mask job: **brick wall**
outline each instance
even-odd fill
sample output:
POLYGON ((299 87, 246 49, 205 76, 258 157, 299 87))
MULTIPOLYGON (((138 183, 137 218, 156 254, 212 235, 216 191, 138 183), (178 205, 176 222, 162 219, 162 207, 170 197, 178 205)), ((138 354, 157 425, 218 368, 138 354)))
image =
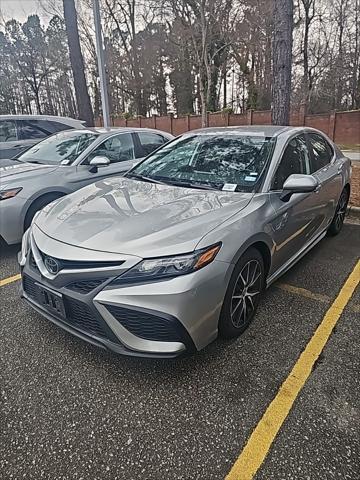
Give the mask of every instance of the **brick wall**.
POLYGON ((350 205, 360 207, 360 162, 355 162, 356 161, 352 162, 352 166, 353 164, 352 173, 351 190, 350 205))
MULTIPOLYGON (((306 115, 303 109, 291 113, 290 125, 299 126, 304 125, 318 129, 322 131, 339 144, 350 145, 360 145, 360 110, 344 112, 330 112, 326 114, 312 115, 306 115)), ((201 128, 201 116, 189 115, 177 118, 171 116, 155 116, 147 118, 141 117, 126 120, 121 118, 113 118, 112 122, 114 126, 142 127, 154 128, 169 132, 178 135, 189 130, 201 128)), ((250 111, 243 114, 231 114, 220 112, 208 113, 208 123, 210 127, 252 125, 267 125, 271 123, 271 111, 250 111)), ((96 125, 102 125, 101 118, 96 120, 96 125)))

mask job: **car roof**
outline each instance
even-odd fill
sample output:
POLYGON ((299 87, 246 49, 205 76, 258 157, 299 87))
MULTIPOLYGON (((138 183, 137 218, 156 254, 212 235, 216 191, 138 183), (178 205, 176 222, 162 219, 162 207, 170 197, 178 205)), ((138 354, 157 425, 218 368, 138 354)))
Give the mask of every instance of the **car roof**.
MULTIPOLYGON (((94 132, 103 136, 110 136, 117 133, 124 133, 145 132, 143 131, 165 135, 172 138, 174 137, 171 133, 162 131, 157 129, 144 128, 136 127, 86 127, 86 131, 94 132)), ((84 130, 78 129, 79 133, 84 133, 84 130)), ((76 133, 76 129, 71 131, 76 133)))
POLYGON ((242 136, 249 135, 255 135, 267 137, 274 137, 279 135, 285 132, 289 132, 293 130, 303 130, 303 128, 288 126, 264 125, 244 125, 240 126, 216 127, 211 127, 194 130, 186 133, 189 134, 195 133, 198 134, 219 134, 230 133, 237 134, 242 136))
POLYGON ((85 121, 68 117, 57 116, 49 115, 38 115, 22 114, 18 114, 14 115, 10 114, 8 115, 2 114, 0 117, 0 121, 3 120, 42 120, 55 121, 66 124, 73 125, 78 124, 76 125, 81 125, 85 123, 85 121))
POLYGON ((75 118, 67 117, 61 117, 58 115, 27 115, 23 114, 17 115, 6 115, 2 114, 4 115, 0 115, 0 120, 10 119, 17 120, 66 120, 70 120, 73 122, 82 122, 85 120, 79 120, 75 118))

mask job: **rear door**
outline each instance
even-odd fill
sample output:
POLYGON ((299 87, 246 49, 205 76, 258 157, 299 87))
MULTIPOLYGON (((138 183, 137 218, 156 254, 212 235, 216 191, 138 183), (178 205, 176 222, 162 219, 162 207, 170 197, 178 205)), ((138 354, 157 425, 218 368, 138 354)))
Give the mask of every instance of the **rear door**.
POLYGON ((336 206, 342 190, 342 178, 343 160, 337 159, 334 149, 326 139, 321 134, 308 132, 307 137, 312 160, 312 172, 319 182, 320 186, 320 190, 318 194, 319 202, 324 205, 322 223, 322 227, 325 229, 332 219, 334 215, 336 206))
POLYGON ((289 140, 272 180, 271 189, 269 194, 272 205, 276 213, 276 215, 269 226, 271 228, 274 245, 273 267, 275 271, 291 259, 297 256, 301 250, 317 236, 322 222, 323 213, 323 209, 319 202, 319 197, 317 192, 304 193, 296 193, 291 195, 290 199, 284 201, 281 197, 283 193, 283 185, 286 179, 292 174, 311 174, 311 158, 306 139, 304 134, 300 134, 289 140))
POLYGON ((136 151, 135 149, 136 156, 139 160, 145 157, 162 146, 163 144, 168 142, 168 139, 162 135, 154 132, 145 131, 143 132, 139 131, 134 134, 137 138, 136 147, 136 151))

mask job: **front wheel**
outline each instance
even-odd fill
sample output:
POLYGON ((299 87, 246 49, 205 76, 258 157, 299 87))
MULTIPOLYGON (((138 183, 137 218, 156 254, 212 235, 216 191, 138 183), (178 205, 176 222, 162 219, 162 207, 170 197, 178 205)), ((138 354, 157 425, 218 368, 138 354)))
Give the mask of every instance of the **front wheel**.
POLYGON ((264 261, 262 256, 258 250, 254 248, 250 248, 244 254, 236 265, 230 280, 221 311, 219 323, 219 331, 220 335, 226 338, 231 338, 239 336, 249 325, 255 314, 263 292, 265 281, 264 261))
POLYGON ((343 225, 347 209, 349 198, 349 194, 347 189, 345 188, 342 192, 337 205, 334 217, 328 229, 328 233, 330 236, 334 236, 338 234, 341 230, 343 225))

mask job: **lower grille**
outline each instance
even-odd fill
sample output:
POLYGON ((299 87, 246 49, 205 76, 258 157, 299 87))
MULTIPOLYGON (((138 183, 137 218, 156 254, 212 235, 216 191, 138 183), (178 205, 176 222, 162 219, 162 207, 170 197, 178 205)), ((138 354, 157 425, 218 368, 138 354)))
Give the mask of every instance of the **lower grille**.
MULTIPOLYGON (((64 295, 63 298, 66 315, 66 319, 59 319, 74 327, 90 333, 100 337, 109 338, 114 341, 116 339, 112 333, 106 326, 104 321, 86 304, 64 295)), ((42 305, 42 297, 40 289, 32 278, 26 275, 23 275, 23 287, 26 294, 38 304, 42 305)))
POLYGON ((108 279, 104 278, 102 279, 94 279, 75 282, 69 284, 65 287, 67 288, 82 294, 86 294, 89 293, 100 285, 108 279))
POLYGON ((24 274, 22 279, 23 283, 23 286, 24 290, 28 296, 32 298, 36 301, 40 303, 41 303, 41 294, 39 289, 33 280, 29 277, 25 275, 24 274))
POLYGON ((98 318, 85 303, 80 302, 72 298, 67 297, 64 300, 65 303, 66 317, 67 322, 80 329, 94 334, 103 337, 107 338, 107 335, 101 320, 98 319, 98 318))
POLYGON ((174 327, 174 323, 166 319, 147 312, 138 311, 112 305, 106 305, 106 307, 121 325, 133 334, 144 339, 158 341, 182 341, 181 335, 174 327))

